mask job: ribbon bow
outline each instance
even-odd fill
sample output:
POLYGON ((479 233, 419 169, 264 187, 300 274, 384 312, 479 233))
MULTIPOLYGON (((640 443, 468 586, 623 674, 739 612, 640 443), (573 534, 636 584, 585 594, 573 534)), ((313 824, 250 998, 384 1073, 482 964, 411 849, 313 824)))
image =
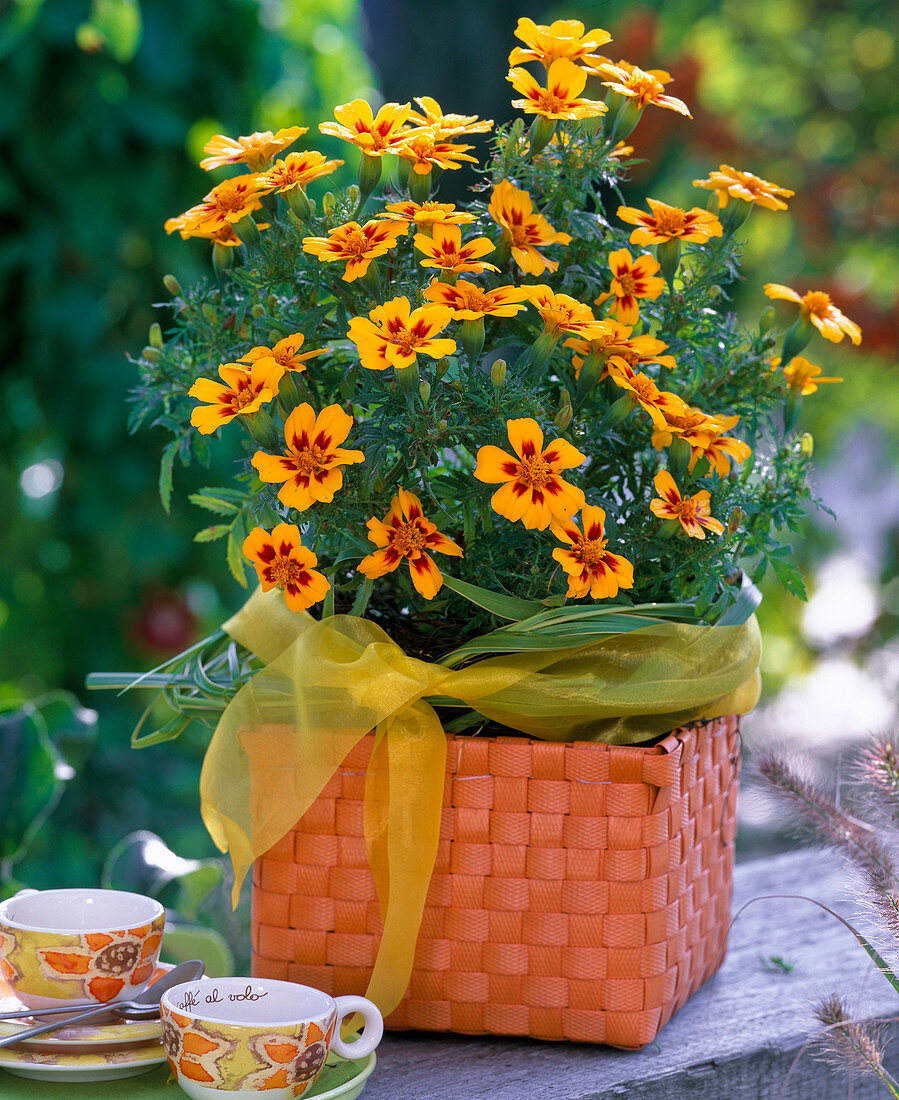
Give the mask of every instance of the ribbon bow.
POLYGON ((366 995, 388 1016, 403 998, 410 977, 419 927, 437 851, 446 767, 446 737, 429 698, 464 705, 503 725, 543 739, 632 743, 657 736, 689 721, 751 710, 758 698, 760 642, 755 617, 737 627, 708 627, 673 623, 603 638, 568 650, 532 651, 487 658, 458 671, 408 656, 376 623, 353 616, 334 616, 321 621, 287 610, 277 589, 265 595, 258 589, 240 612, 225 624, 225 631, 267 663, 236 695, 225 709, 206 753, 200 783, 202 817, 217 846, 230 852, 235 871, 234 901, 251 863, 281 839, 309 809, 358 740, 374 730, 375 743, 366 780, 364 821, 367 847, 381 907, 384 933, 366 995))

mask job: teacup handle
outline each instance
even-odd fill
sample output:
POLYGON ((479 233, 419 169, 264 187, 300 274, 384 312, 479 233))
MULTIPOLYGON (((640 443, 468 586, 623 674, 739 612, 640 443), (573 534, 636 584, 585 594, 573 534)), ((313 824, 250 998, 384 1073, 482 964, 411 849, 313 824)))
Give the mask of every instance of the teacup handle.
POLYGON ((335 998, 338 1015, 338 1022, 330 1049, 340 1057, 351 1060, 367 1057, 376 1049, 383 1035, 383 1018, 376 1005, 365 997, 347 995, 335 998), (353 1012, 358 1012, 364 1019, 363 1031, 359 1038, 349 1044, 340 1037, 340 1023, 353 1012))

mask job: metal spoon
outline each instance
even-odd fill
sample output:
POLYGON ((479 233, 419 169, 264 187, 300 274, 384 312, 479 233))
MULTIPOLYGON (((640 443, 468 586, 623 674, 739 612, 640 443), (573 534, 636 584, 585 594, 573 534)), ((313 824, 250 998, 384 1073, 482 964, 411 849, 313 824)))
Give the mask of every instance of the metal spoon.
POLYGON ((204 974, 204 963, 198 960, 189 960, 178 965, 160 978, 132 1000, 113 1002, 97 1006, 87 1011, 0 1038, 0 1047, 22 1042, 44 1033, 109 1014, 142 1019, 151 1018, 157 1013, 161 997, 167 990, 181 983, 199 979, 204 974))

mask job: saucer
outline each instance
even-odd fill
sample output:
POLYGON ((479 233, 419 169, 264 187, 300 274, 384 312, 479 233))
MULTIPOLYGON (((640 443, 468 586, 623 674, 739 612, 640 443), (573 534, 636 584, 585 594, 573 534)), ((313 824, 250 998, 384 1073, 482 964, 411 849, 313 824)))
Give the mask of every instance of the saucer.
POLYGON ((150 1043, 123 1050, 113 1050, 100 1053, 73 1053, 34 1051, 27 1049, 0 1048, 0 1069, 18 1077, 66 1082, 88 1082, 117 1079, 138 1075, 166 1062, 166 1055, 161 1043, 150 1043))
POLYGON ((326 1064, 309 1093, 304 1095, 303 1100, 355 1100, 359 1096, 376 1065, 376 1054, 372 1053, 368 1058, 355 1061, 344 1061, 331 1065, 326 1064))
MULTIPOLYGON (((149 1020, 118 1020, 114 1022, 62 1025, 56 1031, 23 1041, 21 1045, 48 1053, 59 1053, 65 1048, 65 1053, 115 1053, 123 1047, 158 1040, 162 1033, 162 1022, 158 1018, 149 1020), (100 1051, 107 1046, 109 1051, 100 1051)), ((2 977, 0 977, 0 1037, 10 1036, 47 1021, 49 1017, 25 1018, 2 1020, 4 1013, 20 1010, 24 1007, 2 977)), ((150 978, 150 984, 172 969, 172 965, 161 963, 150 978)))

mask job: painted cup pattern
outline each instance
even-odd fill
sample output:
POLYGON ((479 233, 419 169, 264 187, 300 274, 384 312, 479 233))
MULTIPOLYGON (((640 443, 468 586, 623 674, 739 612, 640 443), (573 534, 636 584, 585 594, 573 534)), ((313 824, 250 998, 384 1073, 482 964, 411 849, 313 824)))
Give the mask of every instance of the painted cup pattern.
POLYGON ((217 1090, 235 1092, 244 1097, 260 1091, 283 1100, 302 1096, 311 1090, 331 1050, 342 1058, 368 1057, 380 1041, 384 1024, 376 1006, 364 998, 350 996, 335 998, 313 988, 270 979, 224 978, 201 983, 187 983, 167 991, 161 1000, 162 1040, 172 1071, 188 1096, 207 1100, 217 1090), (341 1018, 348 1018, 358 1012, 364 1021, 363 1033, 355 1042, 345 1042, 337 1033, 341 1018))
POLYGON ((276 1089, 292 1089, 293 1096, 301 1096, 311 1088, 325 1062, 337 1022, 336 1012, 323 1022, 312 1021, 287 1028, 261 1028, 253 1033, 245 1027, 191 1019, 163 1005, 163 1045, 174 1074, 210 1088, 232 1091, 236 1090, 265 1091, 276 1089))
POLYGON ((21 997, 76 1000, 94 1000, 101 1003, 128 997, 145 986, 156 968, 165 920, 165 911, 150 899, 146 899, 145 910, 147 917, 160 910, 152 919, 132 926, 108 927, 101 931, 67 931, 44 927, 24 927, 22 922, 0 915, 0 973, 12 990, 21 997))

